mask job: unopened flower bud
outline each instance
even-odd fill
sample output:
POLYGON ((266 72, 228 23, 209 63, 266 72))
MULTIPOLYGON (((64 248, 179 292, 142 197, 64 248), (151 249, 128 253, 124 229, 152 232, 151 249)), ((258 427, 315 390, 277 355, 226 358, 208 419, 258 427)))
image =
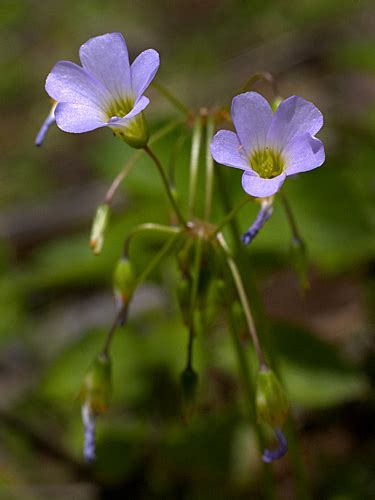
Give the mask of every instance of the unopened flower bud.
POLYGON ((193 414, 196 400, 197 389, 198 383, 198 376, 194 369, 188 366, 181 374, 181 382, 182 400, 183 414, 186 419, 190 418, 193 414))
POLYGON ((91 249, 93 250, 94 254, 99 255, 101 252, 103 247, 105 232, 107 228, 109 220, 110 212, 110 208, 108 204, 102 204, 98 206, 93 222, 91 231, 90 242, 91 249))
POLYGON ((111 393, 111 363, 109 357, 102 354, 96 358, 87 373, 81 388, 80 396, 83 406, 87 406, 90 410, 90 414, 95 415, 105 412, 107 410, 111 393))
POLYGON ((35 139, 35 144, 37 147, 41 147, 43 143, 49 129, 51 125, 55 123, 55 110, 58 103, 54 100, 50 110, 50 111, 43 123, 35 139))
POLYGON ((259 421, 264 422, 275 428, 280 428, 287 418, 288 414, 288 403, 285 392, 282 386, 273 371, 267 368, 262 368, 258 374, 256 389, 256 400, 257 416, 259 421))
MULTIPOLYGON (((139 114, 129 120, 126 124, 122 124, 120 128, 118 125, 111 127, 115 136, 121 139, 129 145, 137 149, 143 148, 147 145, 149 138, 149 132, 146 120, 145 119, 143 113, 139 113, 139 114)), ((111 126, 111 119, 109 122, 109 126, 111 126)))
POLYGON ((132 263, 128 258, 122 257, 118 262, 115 269, 113 279, 114 294, 116 300, 120 306, 125 305, 129 300, 133 293, 135 284, 135 275, 132 263))

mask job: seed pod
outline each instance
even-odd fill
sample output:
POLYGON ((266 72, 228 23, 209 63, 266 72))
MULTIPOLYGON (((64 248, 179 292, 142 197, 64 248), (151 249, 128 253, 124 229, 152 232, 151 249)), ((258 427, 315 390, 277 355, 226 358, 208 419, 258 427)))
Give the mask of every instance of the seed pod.
POLYGON ((275 428, 280 428, 288 417, 288 403, 285 392, 282 386, 273 371, 267 368, 262 368, 258 374, 256 386, 256 401, 257 417, 260 422, 264 422, 275 428))
POLYGON ((134 271, 133 266, 129 259, 123 256, 118 262, 115 268, 113 279, 114 296, 116 300, 119 304, 121 306, 125 305, 129 300, 133 293, 135 284, 135 275, 134 271))
POLYGON ((83 406, 87 407, 92 415, 96 415, 105 412, 108 407, 111 391, 111 363, 109 357, 105 355, 101 355, 96 358, 85 376, 80 393, 80 398, 83 406))

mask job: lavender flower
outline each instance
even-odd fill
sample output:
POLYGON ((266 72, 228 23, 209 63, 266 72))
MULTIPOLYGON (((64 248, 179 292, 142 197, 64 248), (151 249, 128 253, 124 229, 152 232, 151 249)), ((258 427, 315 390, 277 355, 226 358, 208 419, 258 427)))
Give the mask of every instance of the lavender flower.
POLYGON ((246 193, 256 197, 264 197, 271 196, 279 190, 287 176, 314 169, 322 165, 325 159, 324 147, 321 141, 313 136, 322 128, 323 118, 321 112, 311 103, 297 96, 293 96, 283 100, 274 114, 268 102, 259 94, 255 92, 247 92, 235 97, 232 102, 231 114, 236 133, 226 130, 219 131, 214 137, 211 144, 211 154, 216 162, 232 167, 244 170, 242 178, 242 186, 246 193))
POLYGON ((123 139, 134 147, 142 147, 147 143, 148 137, 147 127, 143 119, 142 112, 149 103, 149 99, 142 95, 153 79, 159 67, 159 55, 155 50, 151 49, 142 52, 130 66, 127 47, 122 34, 118 33, 109 33, 89 40, 80 47, 79 53, 82 67, 69 61, 59 61, 53 68, 47 78, 45 87, 48 94, 58 102, 55 112, 56 122, 59 128, 66 132, 81 133, 107 126, 111 128, 115 134, 123 139))

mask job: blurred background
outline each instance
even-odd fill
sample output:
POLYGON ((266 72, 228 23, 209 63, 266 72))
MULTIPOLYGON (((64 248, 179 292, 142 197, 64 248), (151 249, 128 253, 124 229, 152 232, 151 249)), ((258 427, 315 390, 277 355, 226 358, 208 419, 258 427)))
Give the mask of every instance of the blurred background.
MULTIPOLYGON (((246 277, 256 285, 257 318, 262 329, 267 329, 292 406, 311 497, 335 500, 375 498, 374 403, 372 389, 374 380, 373 309, 375 290, 374 230, 375 220, 375 6, 366 0, 165 0, 132 2, 128 0, 56 0, 52 2, 2 0, 0 4, 0 95, 1 99, 0 242, 0 498, 21 499, 73 498, 78 499, 120 498, 143 499, 262 499, 264 495, 260 480, 260 459, 243 406, 243 391, 225 321, 220 318, 196 341, 196 365, 201 379, 197 413, 188 426, 181 420, 179 376, 185 365, 187 337, 172 288, 177 275, 173 259, 167 259, 135 296, 127 326, 117 332, 113 348, 113 395, 110 410, 98 423, 98 462, 90 472, 82 466, 82 427, 77 396, 83 376, 100 347, 114 314, 111 286, 112 271, 128 229, 145 221, 168 222, 168 212, 160 182, 149 160, 142 157, 115 198, 115 211, 101 257, 93 257, 88 244, 92 215, 111 182, 133 151, 105 130, 74 136, 52 127, 42 149, 34 147, 34 137, 50 108, 43 81, 58 59, 78 61, 78 47, 90 37, 118 30, 125 35, 132 60, 143 49, 152 47, 160 51, 162 64, 157 78, 192 108, 228 104, 253 72, 264 69, 275 75, 282 96, 299 95, 314 102, 325 115, 325 125, 319 136, 325 143, 327 160, 322 168, 287 181, 285 188, 309 251, 311 289, 302 296, 290 257, 290 231, 278 201, 272 219, 246 253, 251 270, 246 277)), ((297 499, 290 457, 271 466, 280 499, 297 499)), ((179 114, 151 88, 147 93, 152 101, 146 113, 153 131, 179 114)), ((136 268, 141 270, 161 244, 157 238, 138 238, 133 247, 136 268)), ((240 173, 218 165, 234 200, 241 196, 240 173)), ((185 184, 190 144, 187 139, 177 163, 177 184, 185 184)), ((167 163, 177 132, 154 147, 167 163)), ((255 214, 255 206, 246 208, 239 222, 244 231, 255 214)), ((253 88, 270 99, 270 87, 260 84, 253 88)), ((218 222, 223 214, 216 206, 213 220, 218 222)))

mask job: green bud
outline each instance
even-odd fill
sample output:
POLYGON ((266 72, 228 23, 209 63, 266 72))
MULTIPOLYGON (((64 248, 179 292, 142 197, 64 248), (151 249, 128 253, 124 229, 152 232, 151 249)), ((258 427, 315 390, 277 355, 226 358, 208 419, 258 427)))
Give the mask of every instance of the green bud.
POLYGON ((137 149, 141 149, 147 145, 149 138, 149 132, 146 120, 145 119, 143 113, 140 113, 133 118, 127 123, 119 127, 112 127, 113 132, 115 136, 121 139, 129 145, 137 149))
POLYGON ((133 292, 135 284, 135 275, 134 271, 133 266, 129 259, 123 256, 118 262, 115 268, 113 279, 114 294, 121 304, 124 304, 128 302, 133 292))
POLYGON ((107 410, 111 393, 111 363, 109 357, 106 355, 100 355, 95 360, 85 376, 80 393, 80 397, 82 404, 87 406, 93 414, 99 414, 104 412, 107 410))
POLYGON ((256 386, 256 400, 257 416, 259 421, 267 423, 274 428, 280 428, 288 417, 288 403, 285 392, 282 386, 273 371, 267 368, 262 368, 258 374, 256 386))
POLYGON ((277 96, 273 101, 272 99, 271 105, 272 111, 275 112, 283 100, 280 96, 277 96))
POLYGON ((299 280, 302 290, 305 291, 309 289, 310 287, 308 272, 308 259, 306 247, 303 240, 294 237, 292 240, 290 249, 291 259, 294 268, 299 280))
POLYGON ((110 208, 108 204, 102 204, 98 206, 93 222, 91 231, 90 242, 91 249, 93 250, 94 254, 98 255, 101 253, 104 241, 105 232, 108 224, 110 213, 110 208))
POLYGON ((181 381, 182 401, 183 413, 185 418, 190 418, 194 412, 195 406, 198 383, 198 375, 191 367, 187 367, 181 374, 180 381, 181 381))

